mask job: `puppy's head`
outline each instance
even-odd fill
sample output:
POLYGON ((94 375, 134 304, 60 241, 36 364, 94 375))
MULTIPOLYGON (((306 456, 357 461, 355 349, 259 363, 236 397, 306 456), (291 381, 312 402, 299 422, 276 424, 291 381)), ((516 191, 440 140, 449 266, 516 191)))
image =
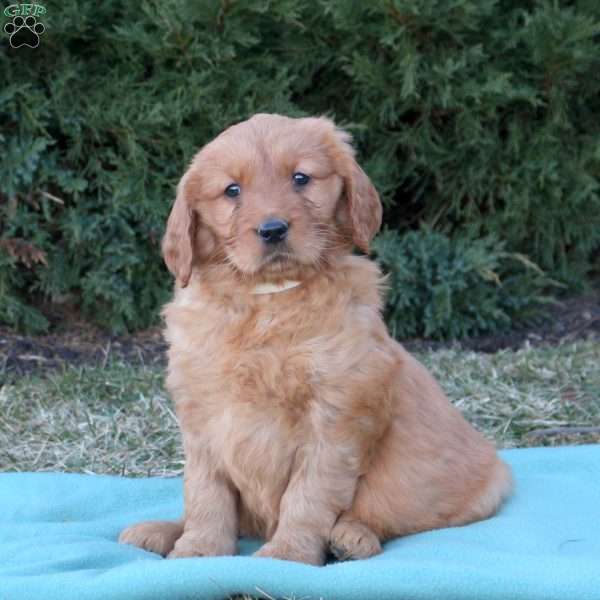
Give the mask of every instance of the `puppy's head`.
POLYGON ((187 285, 194 265, 207 261, 226 263, 244 275, 271 277, 285 275, 286 271, 308 265, 316 267, 325 264, 330 253, 350 250, 353 245, 367 253, 370 241, 380 227, 382 209, 377 192, 366 175, 355 161, 349 135, 325 118, 308 118, 294 119, 276 115, 259 114, 226 130, 197 153, 178 186, 177 196, 169 218, 163 244, 163 253, 167 266, 183 287, 187 285))

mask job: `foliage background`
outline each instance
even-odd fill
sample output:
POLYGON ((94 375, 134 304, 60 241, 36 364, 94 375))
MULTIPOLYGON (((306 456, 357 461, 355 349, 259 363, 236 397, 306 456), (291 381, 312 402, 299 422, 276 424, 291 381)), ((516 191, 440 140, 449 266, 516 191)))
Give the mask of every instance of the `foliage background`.
POLYGON ((53 306, 76 307, 83 315, 117 332, 153 324, 171 285, 159 256, 159 242, 177 181, 194 151, 225 127, 256 112, 279 112, 290 115, 328 114, 354 134, 361 161, 384 199, 386 232, 375 245, 381 261, 392 275, 388 316, 397 334, 457 337, 507 327, 546 297, 550 280, 561 283, 567 291, 585 288, 596 269, 600 230, 600 4, 595 0, 377 0, 373 2, 309 0, 196 1, 162 0, 83 2, 45 2, 44 31, 39 48, 10 48, 6 34, 0 38, 0 322, 31 330, 45 330, 53 306))

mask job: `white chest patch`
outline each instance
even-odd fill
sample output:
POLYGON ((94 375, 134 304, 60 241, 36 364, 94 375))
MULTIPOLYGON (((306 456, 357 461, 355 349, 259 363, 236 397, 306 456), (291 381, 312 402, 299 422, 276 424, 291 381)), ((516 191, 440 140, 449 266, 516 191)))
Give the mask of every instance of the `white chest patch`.
POLYGON ((258 284, 252 289, 251 294, 256 295, 269 294, 282 292, 293 288, 299 286, 301 282, 294 280, 286 280, 280 284, 266 283, 258 284))

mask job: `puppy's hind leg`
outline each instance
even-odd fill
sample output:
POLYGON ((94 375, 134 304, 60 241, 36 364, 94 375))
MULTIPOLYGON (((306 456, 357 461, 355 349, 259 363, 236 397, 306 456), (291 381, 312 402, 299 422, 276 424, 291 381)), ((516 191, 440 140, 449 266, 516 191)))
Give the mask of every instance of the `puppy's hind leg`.
POLYGON ((341 515, 331 531, 329 545, 329 550, 338 560, 359 559, 364 559, 378 554, 382 552, 380 541, 374 532, 365 524, 348 516, 341 515))
POLYGON ((184 527, 182 521, 147 521, 130 526, 122 531, 119 537, 119 543, 135 545, 145 550, 165 556, 172 551, 176 542, 183 535, 184 527))

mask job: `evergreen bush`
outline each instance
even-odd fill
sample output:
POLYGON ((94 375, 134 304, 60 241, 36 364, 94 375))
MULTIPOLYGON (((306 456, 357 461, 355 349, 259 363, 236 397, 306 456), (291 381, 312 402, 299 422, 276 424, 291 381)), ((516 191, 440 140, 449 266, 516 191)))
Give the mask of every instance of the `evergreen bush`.
MULTIPOLYGON (((86 316, 116 331, 143 327, 153 322, 171 284, 159 257, 159 242, 176 183, 195 150, 227 126, 256 112, 278 112, 294 116, 326 113, 354 133, 361 161, 383 195, 387 229, 405 233, 423 225, 451 239, 501 239, 503 252, 520 253, 572 288, 584 286, 595 249, 600 245, 600 3, 593 0, 519 2, 515 0, 377 0, 373 2, 303 0, 194 2, 165 0, 83 2, 45 1, 46 14, 40 17, 46 29, 37 48, 10 48, 7 34, 0 37, 0 155, 0 321, 38 331, 47 327, 43 303, 66 303, 80 308, 86 316)), ((474 328, 466 325, 454 332, 426 323, 420 326, 431 335, 460 335, 474 328)))
POLYGON ((505 251, 505 244, 490 236, 478 239, 462 237, 449 238, 442 234, 425 229, 400 235, 395 231, 385 231, 373 242, 378 261, 388 275, 388 289, 386 315, 388 324, 393 335, 400 338, 411 337, 430 337, 454 339, 502 330, 513 324, 531 319, 539 315, 544 303, 552 300, 545 292, 555 285, 539 268, 522 255, 505 251))

